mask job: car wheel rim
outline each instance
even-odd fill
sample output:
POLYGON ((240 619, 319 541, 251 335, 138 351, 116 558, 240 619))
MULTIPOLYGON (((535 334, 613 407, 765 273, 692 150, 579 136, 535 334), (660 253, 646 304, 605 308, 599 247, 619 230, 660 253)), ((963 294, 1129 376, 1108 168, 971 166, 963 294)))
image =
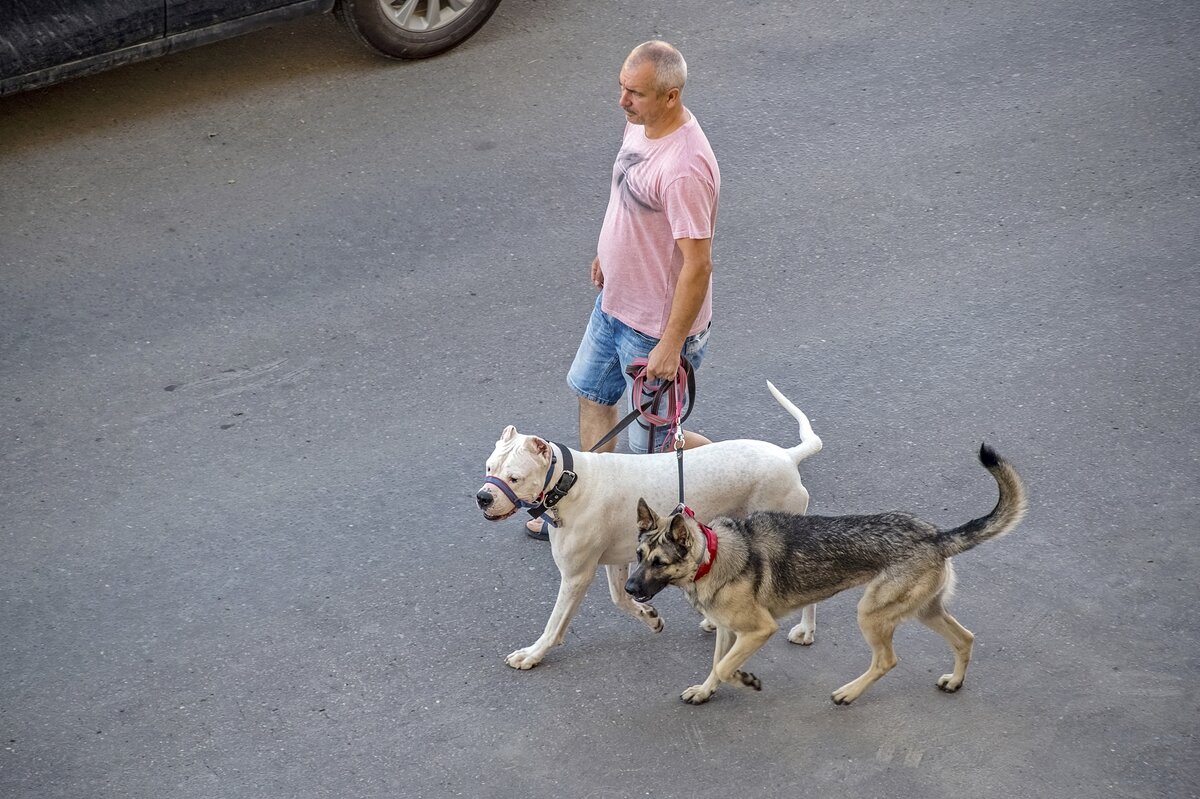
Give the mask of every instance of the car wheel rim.
POLYGON ((436 30, 454 23, 473 4, 474 0, 378 0, 381 8, 387 18, 398 27, 408 32, 422 33, 436 30))

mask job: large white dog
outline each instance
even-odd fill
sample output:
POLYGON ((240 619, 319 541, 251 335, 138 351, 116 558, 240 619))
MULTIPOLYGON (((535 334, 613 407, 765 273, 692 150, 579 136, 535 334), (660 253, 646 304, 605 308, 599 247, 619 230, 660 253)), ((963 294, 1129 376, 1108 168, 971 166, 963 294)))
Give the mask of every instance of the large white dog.
MULTIPOLYGON (((673 507, 680 499, 676 454, 622 454, 577 452, 537 437, 519 434, 512 425, 506 427, 486 465, 487 480, 475 497, 487 520, 506 519, 522 507, 540 503, 549 487, 563 487, 564 455, 571 463, 576 480, 548 513, 553 523, 549 528, 553 558, 562 576, 556 603, 541 637, 531 645, 508 654, 505 663, 516 669, 529 669, 539 664, 549 649, 562 643, 568 626, 595 575, 598 564, 606 565, 611 601, 658 633, 664 624, 653 606, 635 601, 624 590, 629 564, 634 559, 637 542, 636 510, 639 496, 655 507, 673 507)), ((687 451, 684 461, 686 503, 702 521, 719 516, 743 516, 756 511, 805 512, 810 498, 799 477, 798 464, 823 448, 806 415, 768 382, 768 388, 779 403, 799 422, 801 443, 789 449, 757 440, 725 440, 687 451)), ((796 643, 811 644, 815 629, 815 610, 810 604, 788 638, 796 643)))

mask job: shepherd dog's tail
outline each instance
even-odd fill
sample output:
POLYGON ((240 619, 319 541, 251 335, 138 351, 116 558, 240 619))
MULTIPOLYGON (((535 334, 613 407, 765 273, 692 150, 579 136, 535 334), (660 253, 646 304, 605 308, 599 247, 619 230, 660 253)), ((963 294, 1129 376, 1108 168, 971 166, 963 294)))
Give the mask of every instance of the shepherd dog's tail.
POLYGON ((966 551, 987 540, 1004 535, 1013 529, 1025 515, 1027 508, 1026 492, 1022 481, 1014 467, 985 443, 980 447, 979 460, 996 480, 999 488, 999 499, 993 510, 985 516, 975 519, 955 528, 939 532, 934 543, 944 557, 951 557, 966 551))

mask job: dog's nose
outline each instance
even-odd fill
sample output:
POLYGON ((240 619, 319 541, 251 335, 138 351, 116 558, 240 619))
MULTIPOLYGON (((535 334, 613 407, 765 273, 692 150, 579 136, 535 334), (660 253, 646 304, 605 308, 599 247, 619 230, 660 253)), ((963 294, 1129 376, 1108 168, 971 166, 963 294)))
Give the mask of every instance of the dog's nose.
POLYGON ((476 495, 477 504, 482 509, 487 509, 494 501, 493 495, 488 491, 481 489, 476 495))
POLYGON ((641 594, 641 588, 637 579, 637 575, 630 577, 625 584, 624 589, 626 593, 635 596, 641 594))

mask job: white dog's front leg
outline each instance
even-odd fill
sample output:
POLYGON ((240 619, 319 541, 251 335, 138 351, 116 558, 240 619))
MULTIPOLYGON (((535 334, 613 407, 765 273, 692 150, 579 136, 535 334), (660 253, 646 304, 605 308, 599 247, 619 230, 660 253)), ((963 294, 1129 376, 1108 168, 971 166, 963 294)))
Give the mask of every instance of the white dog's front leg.
POLYGON ((562 643, 567 628, 579 606, 594 576, 594 571, 584 574, 574 575, 561 581, 555 605, 542 636, 532 645, 512 652, 505 659, 506 664, 513 668, 523 670, 530 669, 539 664, 549 649, 562 643))
POLYGON ((792 627, 788 635, 788 640, 799 645, 811 645, 814 641, 816 625, 815 612, 815 603, 803 607, 801 622, 792 627))
POLYGON ((655 608, 648 604, 637 602, 623 589, 628 578, 628 564, 622 565, 606 565, 606 569, 611 599, 617 607, 641 621, 654 632, 661 632, 664 627, 664 623, 655 608))

